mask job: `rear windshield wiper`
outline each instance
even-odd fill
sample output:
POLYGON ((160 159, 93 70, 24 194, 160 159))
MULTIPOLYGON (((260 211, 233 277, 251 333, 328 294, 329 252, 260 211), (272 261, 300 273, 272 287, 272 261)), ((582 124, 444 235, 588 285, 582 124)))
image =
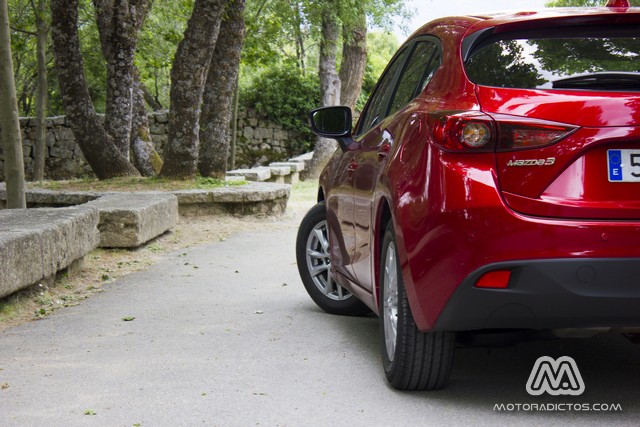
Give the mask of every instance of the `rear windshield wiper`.
POLYGON ((552 87, 555 89, 584 89, 607 90, 621 90, 640 91, 640 73, 626 72, 596 72, 552 81, 552 87))

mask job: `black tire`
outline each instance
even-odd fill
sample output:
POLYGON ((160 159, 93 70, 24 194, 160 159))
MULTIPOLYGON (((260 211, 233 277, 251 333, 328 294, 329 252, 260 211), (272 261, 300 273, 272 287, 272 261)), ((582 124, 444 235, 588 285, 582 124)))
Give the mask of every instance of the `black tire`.
POLYGON ((417 328, 410 309, 397 255, 396 240, 391 221, 387 226, 383 239, 380 263, 380 318, 382 345, 382 357, 385 374, 392 387, 401 390, 435 390, 443 388, 448 381, 452 365, 455 340, 455 334, 451 332, 420 332, 417 328), (395 293, 393 279, 395 275, 395 293), (394 318, 396 319, 394 335, 394 318))
POLYGON ((334 282, 330 270, 329 252, 325 203, 321 202, 310 209, 301 222, 297 235, 296 246, 296 255, 298 270, 303 283, 309 295, 318 306, 327 313, 341 315, 361 315, 371 312, 368 307, 347 290, 334 282))

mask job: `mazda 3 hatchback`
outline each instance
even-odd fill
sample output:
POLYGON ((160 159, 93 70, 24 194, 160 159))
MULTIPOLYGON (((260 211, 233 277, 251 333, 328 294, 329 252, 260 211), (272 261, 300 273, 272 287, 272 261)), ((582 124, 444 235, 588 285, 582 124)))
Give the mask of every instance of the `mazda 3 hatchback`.
POLYGON ((559 9, 438 19, 423 26, 404 43, 389 63, 354 127, 348 107, 321 108, 311 113, 312 129, 320 136, 336 139, 340 146, 320 176, 318 204, 308 212, 299 229, 296 252, 301 278, 310 296, 325 312, 355 316, 372 311, 380 317, 383 367, 389 382, 398 389, 438 389, 447 384, 455 345, 476 335, 506 333, 545 333, 556 336, 588 335, 613 330, 631 334, 640 332, 640 8, 604 7, 559 9))

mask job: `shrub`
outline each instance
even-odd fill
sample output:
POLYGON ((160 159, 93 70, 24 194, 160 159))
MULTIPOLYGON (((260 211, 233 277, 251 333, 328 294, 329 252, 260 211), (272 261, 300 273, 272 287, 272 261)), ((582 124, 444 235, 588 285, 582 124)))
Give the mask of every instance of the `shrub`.
POLYGON ((244 90, 241 97, 242 102, 245 106, 254 108, 263 113, 271 120, 280 124, 287 129, 299 132, 310 141, 312 137, 308 124, 308 112, 320 105, 320 86, 318 77, 309 73, 304 77, 297 68, 281 66, 267 70, 253 81, 252 85, 244 90))

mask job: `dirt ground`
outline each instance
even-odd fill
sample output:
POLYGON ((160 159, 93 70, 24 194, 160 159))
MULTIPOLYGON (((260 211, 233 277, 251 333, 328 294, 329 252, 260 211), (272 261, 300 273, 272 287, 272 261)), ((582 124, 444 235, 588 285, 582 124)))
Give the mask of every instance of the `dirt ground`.
POLYGON ((54 311, 79 304, 93 294, 105 291, 110 283, 128 274, 146 269, 156 263, 169 253, 194 246, 223 240, 236 233, 279 227, 292 221, 299 221, 307 210, 314 204, 317 187, 316 183, 301 183, 293 187, 284 217, 276 218, 237 217, 225 215, 180 218, 176 227, 139 248, 133 250, 125 249, 96 249, 85 257, 83 268, 71 275, 65 271, 58 274, 55 281, 43 282, 0 300, 0 332, 23 323, 44 318, 54 311))

